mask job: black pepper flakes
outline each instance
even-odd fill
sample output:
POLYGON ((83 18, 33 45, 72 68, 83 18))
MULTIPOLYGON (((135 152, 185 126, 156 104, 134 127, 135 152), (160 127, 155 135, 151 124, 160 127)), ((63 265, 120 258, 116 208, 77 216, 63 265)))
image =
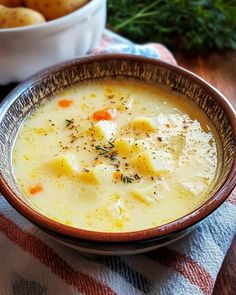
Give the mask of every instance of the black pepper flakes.
POLYGON ((142 178, 137 174, 135 174, 134 177, 136 180, 140 180, 142 178))

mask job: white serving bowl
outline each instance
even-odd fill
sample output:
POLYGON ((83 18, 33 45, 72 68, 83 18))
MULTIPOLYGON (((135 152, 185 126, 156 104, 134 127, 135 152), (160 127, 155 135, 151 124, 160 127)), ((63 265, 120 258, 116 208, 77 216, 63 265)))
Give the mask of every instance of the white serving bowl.
POLYGON ((20 82, 37 72, 45 68, 66 60, 83 55, 88 51, 97 46, 102 34, 106 21, 106 0, 90 0, 86 5, 74 12, 56 20, 37 25, 10 29, 0 29, 0 85, 7 84, 13 82, 20 82))

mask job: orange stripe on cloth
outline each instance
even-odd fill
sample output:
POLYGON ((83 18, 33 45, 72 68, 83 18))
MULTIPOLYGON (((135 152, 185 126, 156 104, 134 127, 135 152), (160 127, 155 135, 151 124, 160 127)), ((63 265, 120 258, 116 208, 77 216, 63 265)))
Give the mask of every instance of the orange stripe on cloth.
POLYGON ((207 295, 211 294, 214 286, 214 281, 210 274, 206 270, 190 257, 184 255, 172 250, 165 248, 161 248, 155 251, 154 251, 147 255, 151 259, 156 261, 165 266, 170 268, 179 273, 187 279, 190 283, 199 287, 203 293, 207 295))
POLYGON ((113 290, 106 286, 100 283, 96 280, 90 276, 81 272, 75 270, 69 265, 55 252, 51 248, 36 237, 20 228, 14 223, 6 217, 0 213, 0 231, 4 233, 7 237, 9 239, 20 247, 25 251, 30 253, 59 277, 65 282, 75 288, 80 292, 87 295, 114 295, 116 294, 113 290))

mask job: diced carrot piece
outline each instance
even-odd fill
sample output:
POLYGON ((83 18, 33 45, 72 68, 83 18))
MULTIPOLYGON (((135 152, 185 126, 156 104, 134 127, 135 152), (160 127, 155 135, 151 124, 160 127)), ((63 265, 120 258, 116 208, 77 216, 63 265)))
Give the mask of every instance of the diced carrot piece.
POLYGON ((58 101, 59 106, 63 108, 67 108, 71 106, 73 104, 73 100, 63 99, 58 101))
POLYGON ((102 109, 94 112, 93 115, 93 119, 98 121, 103 120, 112 120, 116 118, 117 112, 116 108, 105 108, 107 109, 102 109))
POLYGON ((121 175, 122 175, 119 171, 115 171, 113 174, 113 178, 116 180, 121 180, 121 175))
POLYGON ((33 195, 38 193, 42 191, 43 189, 43 188, 42 184, 38 183, 40 184, 37 184, 29 188, 29 193, 33 195))

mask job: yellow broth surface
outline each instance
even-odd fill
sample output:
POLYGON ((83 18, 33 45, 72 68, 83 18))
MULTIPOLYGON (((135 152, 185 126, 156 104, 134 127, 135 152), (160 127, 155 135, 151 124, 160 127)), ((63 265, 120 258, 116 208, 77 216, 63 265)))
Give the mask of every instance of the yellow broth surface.
POLYGON ((186 215, 206 201, 208 194, 214 184, 218 168, 217 147, 214 128, 205 114, 191 101, 175 93, 169 92, 161 87, 130 80, 106 80, 87 83, 65 91, 39 107, 23 124, 17 137, 13 152, 13 161, 14 171, 20 187, 25 196, 36 209, 48 217, 61 223, 83 229, 108 232, 121 232, 141 230, 165 224, 186 215))

